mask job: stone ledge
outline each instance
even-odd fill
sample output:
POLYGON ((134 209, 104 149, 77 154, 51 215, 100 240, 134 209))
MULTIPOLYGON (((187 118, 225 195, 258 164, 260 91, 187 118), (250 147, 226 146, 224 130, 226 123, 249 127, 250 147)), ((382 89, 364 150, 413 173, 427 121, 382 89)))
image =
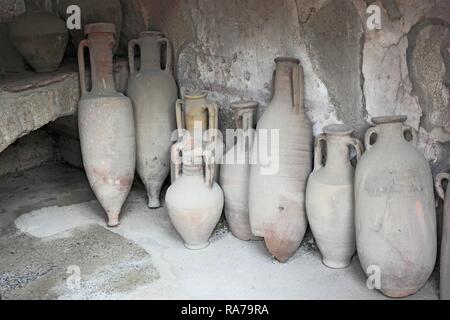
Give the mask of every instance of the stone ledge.
POLYGON ((0 80, 0 151, 1 152, 18 139, 28 134, 61 117, 75 114, 79 98, 79 86, 78 73, 74 66, 66 66, 55 72, 47 74, 37 74, 32 72, 28 72, 9 76, 0 80))
MULTIPOLYGON (((76 115, 80 93, 79 86, 78 67, 76 63, 67 63, 56 72, 41 74, 29 71, 18 74, 12 74, 0 79, 0 153, 16 140, 60 118, 69 116, 76 115)), ((118 91, 124 93, 127 85, 129 73, 127 59, 116 57, 114 65, 114 75, 118 91)), ((67 135, 78 138, 77 127, 69 117, 60 121, 63 125, 68 118, 67 135)), ((86 80, 90 83, 90 72, 88 67, 86 73, 86 80)))

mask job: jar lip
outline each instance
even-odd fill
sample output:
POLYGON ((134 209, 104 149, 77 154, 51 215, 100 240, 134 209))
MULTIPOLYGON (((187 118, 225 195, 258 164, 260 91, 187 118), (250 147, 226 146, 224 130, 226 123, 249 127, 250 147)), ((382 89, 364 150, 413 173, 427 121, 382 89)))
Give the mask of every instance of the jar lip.
POLYGON ((159 36, 162 37, 163 35, 163 33, 159 31, 142 31, 144 32, 140 32, 140 37, 159 36))
POLYGON ((407 116, 405 115, 396 115, 392 116, 386 116, 376 117, 372 118, 372 122, 375 124, 381 124, 396 123, 400 122, 402 123, 406 121, 407 120, 407 116))
POLYGON ((111 33, 115 34, 116 32, 116 28, 115 24, 109 23, 90 23, 92 24, 87 24, 85 27, 85 34, 87 35, 93 33, 111 33))
POLYGON ((251 109, 257 109, 259 105, 259 103, 255 101, 250 101, 250 100, 248 101, 240 101, 231 103, 230 107, 232 110, 251 109))
POLYGON ((281 57, 277 57, 275 60, 275 63, 292 62, 290 63, 300 64, 300 60, 294 57, 290 57, 282 56, 281 57))
POLYGON ((201 99, 206 98, 207 94, 206 91, 202 90, 194 90, 190 91, 186 91, 184 94, 184 98, 187 99, 201 99))
POLYGON ((323 128, 323 132, 326 134, 333 135, 337 135, 341 136, 348 135, 352 134, 354 131, 354 129, 349 126, 345 124, 332 124, 328 125, 323 128))

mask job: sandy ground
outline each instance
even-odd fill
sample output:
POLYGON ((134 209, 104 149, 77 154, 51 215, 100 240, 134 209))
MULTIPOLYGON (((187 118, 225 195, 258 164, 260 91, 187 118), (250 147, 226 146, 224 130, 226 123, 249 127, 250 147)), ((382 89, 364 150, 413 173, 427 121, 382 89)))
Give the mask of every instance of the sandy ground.
MULTIPOLYGON (((171 223, 165 209, 151 210, 146 207, 146 197, 142 184, 136 183, 123 210, 120 227, 107 229, 104 214, 89 188, 83 171, 60 164, 52 164, 18 174, 0 177, 0 292, 2 299, 276 299, 387 299, 381 293, 367 289, 366 280, 356 256, 348 269, 334 270, 325 267, 321 262, 320 255, 310 234, 306 238, 295 256, 286 264, 277 263, 267 252, 262 242, 244 242, 234 238, 223 223, 218 226, 211 240, 211 245, 204 250, 192 251, 186 249, 171 223)), ((423 289, 408 299, 437 299, 437 280, 435 274, 423 289)))

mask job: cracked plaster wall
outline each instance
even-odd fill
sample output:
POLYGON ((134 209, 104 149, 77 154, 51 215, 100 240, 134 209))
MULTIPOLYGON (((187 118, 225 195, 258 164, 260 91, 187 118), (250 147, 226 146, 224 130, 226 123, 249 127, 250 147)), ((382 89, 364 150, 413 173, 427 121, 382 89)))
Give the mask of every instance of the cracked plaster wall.
POLYGON ((159 27, 172 41, 175 49, 175 70, 181 93, 189 89, 203 89, 209 91, 209 97, 221 103, 220 124, 222 129, 232 128, 234 124, 229 103, 243 99, 254 99, 260 103, 261 114, 270 101, 272 76, 275 57, 285 55, 299 57, 304 68, 306 85, 305 94, 307 112, 314 125, 314 135, 318 134, 326 124, 337 122, 348 124, 355 128, 357 136, 362 138, 364 132, 371 124, 371 117, 385 115, 404 114, 408 116, 408 124, 419 130, 419 147, 431 162, 435 172, 450 169, 450 101, 449 97, 450 69, 450 0, 285 0, 276 2, 268 0, 223 1, 219 0, 187 0, 155 1, 161 11, 159 27), (370 30, 367 26, 367 6, 376 4, 381 10, 381 30, 370 30))
MULTIPOLYGON (((283 55, 294 56, 300 59, 305 71, 305 107, 314 127, 314 135, 318 134, 326 124, 338 122, 354 126, 358 137, 362 137, 366 128, 370 126, 372 116, 406 114, 410 125, 419 130, 419 147, 432 163, 435 172, 450 169, 450 101, 449 97, 450 75, 450 0, 226 0, 122 0, 124 14, 123 39, 134 39, 141 29, 160 29, 171 39, 174 49, 174 71, 182 93, 189 89, 208 90, 210 99, 215 99, 221 104, 220 129, 234 128, 234 120, 230 111, 230 104, 241 99, 253 99, 261 103, 260 114, 264 111, 270 101, 275 57, 283 55), (368 30, 366 23, 369 16, 366 12, 368 5, 377 5, 381 10, 381 30, 368 30)), ((2 0, 0 8, 0 21, 6 21, 23 10, 22 1, 2 0)))

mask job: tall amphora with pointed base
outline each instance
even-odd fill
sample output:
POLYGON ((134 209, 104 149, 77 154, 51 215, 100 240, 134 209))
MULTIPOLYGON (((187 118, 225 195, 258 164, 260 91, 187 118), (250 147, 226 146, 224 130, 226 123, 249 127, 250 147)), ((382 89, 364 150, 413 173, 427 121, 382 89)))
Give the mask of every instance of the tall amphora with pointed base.
POLYGON ((119 215, 123 205, 130 191, 134 177, 136 157, 135 138, 135 129, 132 105, 130 99, 116 91, 113 75, 113 54, 115 28, 114 24, 100 23, 86 25, 85 32, 88 37, 79 44, 78 54, 81 90, 82 95, 79 102, 78 117, 81 147, 85 170, 91 186, 98 200, 108 215, 108 226, 117 226, 119 222, 119 215), (85 79, 85 69, 84 52, 86 48, 89 50, 92 82, 90 91, 88 90, 85 79))
POLYGON ((230 229, 233 235, 239 239, 245 241, 258 239, 252 235, 250 228, 248 206, 248 194, 250 165, 249 156, 253 145, 254 127, 254 119, 258 106, 258 102, 248 101, 232 103, 231 108, 235 115, 237 129, 235 133, 236 143, 226 154, 220 172, 220 184, 224 192, 225 198, 225 215, 230 229))
POLYGON ((298 59, 284 57, 275 59, 276 65, 274 92, 272 101, 258 123, 255 138, 252 155, 252 163, 250 171, 249 200, 249 209, 251 230, 255 236, 264 237, 267 248, 280 262, 286 262, 297 250, 304 236, 307 226, 305 207, 305 192, 307 179, 312 169, 312 162, 313 142, 311 125, 304 111, 304 83, 303 70, 298 59))
POLYGON ((441 173, 436 177, 435 182, 436 190, 439 196, 444 202, 444 209, 443 222, 440 259, 440 300, 450 300, 450 193, 449 188, 450 178, 450 174, 445 173, 441 173), (447 190, 444 189, 444 181, 447 181, 447 190))
POLYGON ((406 116, 373 117, 372 122, 376 125, 367 131, 365 140, 366 151, 358 163, 355 174, 355 217, 357 252, 364 272, 369 276, 375 269, 380 276, 380 291, 390 297, 404 297, 416 293, 428 280, 434 268, 437 254, 436 213, 432 173, 428 162, 415 146, 417 142, 417 135, 414 129, 404 124, 406 116))
POLYGON ((169 41, 158 32, 142 32, 139 39, 133 40, 129 44, 129 62, 131 75, 128 86, 127 94, 133 102, 136 129, 137 149, 137 171, 146 188, 149 200, 148 205, 151 209, 160 207, 160 193, 162 186, 170 171, 170 159, 171 135, 175 128, 175 111, 174 106, 178 96, 176 84, 172 74, 172 52, 169 41), (134 50, 136 46, 140 47, 141 57, 139 70, 136 70, 134 55, 134 50), (166 44, 166 68, 161 69, 161 44, 166 44))

